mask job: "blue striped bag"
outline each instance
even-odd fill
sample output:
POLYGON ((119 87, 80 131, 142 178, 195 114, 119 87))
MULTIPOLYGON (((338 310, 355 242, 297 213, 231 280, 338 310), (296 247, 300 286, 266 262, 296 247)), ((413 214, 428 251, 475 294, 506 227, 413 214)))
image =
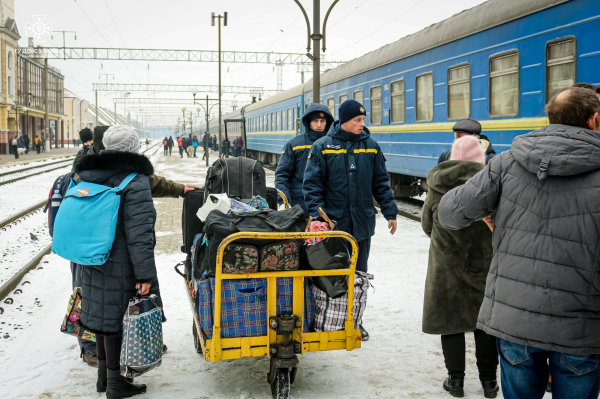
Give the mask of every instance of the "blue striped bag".
MULTIPOLYGON (((245 279, 241 280, 223 280, 221 303, 221 332, 222 338, 229 338, 263 336, 267 335, 266 305, 267 301, 267 284, 266 279, 245 279)), ((209 339, 212 337, 214 310, 214 278, 206 279, 198 280, 196 299, 196 308, 200 321, 201 328, 209 339)), ((293 278, 277 278, 277 315, 292 315, 293 278)), ((304 331, 308 332, 314 316, 314 307, 311 290, 305 285, 304 331)))

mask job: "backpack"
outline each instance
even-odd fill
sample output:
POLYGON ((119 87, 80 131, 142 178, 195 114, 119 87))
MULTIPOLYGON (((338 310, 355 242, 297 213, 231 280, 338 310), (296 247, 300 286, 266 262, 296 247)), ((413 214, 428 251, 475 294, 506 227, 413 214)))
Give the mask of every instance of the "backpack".
POLYGON ((168 146, 168 140, 164 140, 163 143, 164 146, 168 146))
POLYGON ((62 257, 75 263, 86 265, 102 265, 107 262, 114 239, 121 199, 120 193, 133 179, 138 174, 132 173, 123 180, 120 185, 114 188, 102 185, 86 182, 75 183, 71 178, 71 182, 54 221, 54 231, 57 237, 53 237, 52 251, 62 257))
POLYGON ((75 172, 70 172, 57 178, 56 178, 50 190, 47 203, 44 209, 44 213, 48 213, 48 224, 50 237, 53 237, 54 223, 63 198, 69 186, 74 173, 75 172))
POLYGON ((18 144, 17 140, 13 138, 11 142, 11 145, 15 146, 19 145, 18 144))
POLYGON ((264 170, 262 166, 258 161, 243 157, 233 157, 235 158, 219 159, 208 169, 205 184, 205 199, 208 194, 226 193, 229 197, 248 200, 257 195, 267 199, 266 179, 264 170))

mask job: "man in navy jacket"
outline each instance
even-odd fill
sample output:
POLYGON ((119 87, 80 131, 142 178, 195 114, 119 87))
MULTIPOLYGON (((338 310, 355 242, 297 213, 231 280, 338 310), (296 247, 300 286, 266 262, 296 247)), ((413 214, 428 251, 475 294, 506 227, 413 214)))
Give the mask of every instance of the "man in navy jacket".
POLYGON ((306 213, 307 209, 304 200, 303 188, 302 187, 308 155, 314 142, 324 136, 332 125, 334 119, 326 106, 319 104, 311 104, 306 110, 302 118, 302 122, 305 128, 306 133, 295 137, 289 140, 284 146, 282 154, 278 164, 275 176, 275 187, 285 194, 291 206, 300 205, 306 213))

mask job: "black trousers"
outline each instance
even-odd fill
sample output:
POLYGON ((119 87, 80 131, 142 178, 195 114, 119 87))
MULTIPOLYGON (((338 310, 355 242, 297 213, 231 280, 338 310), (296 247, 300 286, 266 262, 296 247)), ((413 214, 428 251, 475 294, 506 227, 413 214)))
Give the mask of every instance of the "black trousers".
POLYGON ((116 370, 120 370, 120 354, 121 350, 122 334, 114 335, 104 335, 96 334, 97 356, 98 360, 106 360, 106 365, 107 369, 116 370))
MULTIPOLYGON (((477 365, 480 380, 489 381, 497 379, 497 369, 499 361, 496 344, 496 337, 490 335, 480 330, 474 330, 474 336, 475 340, 477 365)), ((442 348, 446 366, 448 373, 452 378, 463 379, 465 376, 465 353, 466 349, 464 333, 447 335, 441 335, 442 348)))

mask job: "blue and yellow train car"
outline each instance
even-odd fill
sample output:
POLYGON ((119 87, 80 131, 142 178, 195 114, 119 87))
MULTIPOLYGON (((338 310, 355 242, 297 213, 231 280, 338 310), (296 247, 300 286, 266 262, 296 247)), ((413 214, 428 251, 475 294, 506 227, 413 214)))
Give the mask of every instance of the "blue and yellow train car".
MULTIPOLYGON (((366 124, 386 155, 393 191, 398 198, 416 195, 425 187, 427 173, 437 162, 439 155, 450 148, 453 140, 452 127, 456 120, 469 117, 480 121, 484 131, 498 152, 509 149, 514 137, 547 125, 544 106, 557 91, 580 81, 600 85, 600 0, 491 0, 322 74, 321 79, 321 101, 336 115, 339 105, 350 97, 364 104, 367 111, 366 124)), ((299 121, 303 110, 312 102, 312 80, 225 116, 236 119, 242 113, 246 120, 248 148, 252 156, 264 162, 275 164, 285 142, 302 131, 299 121)), ((211 133, 218 128, 214 120, 211 124, 211 133)))

